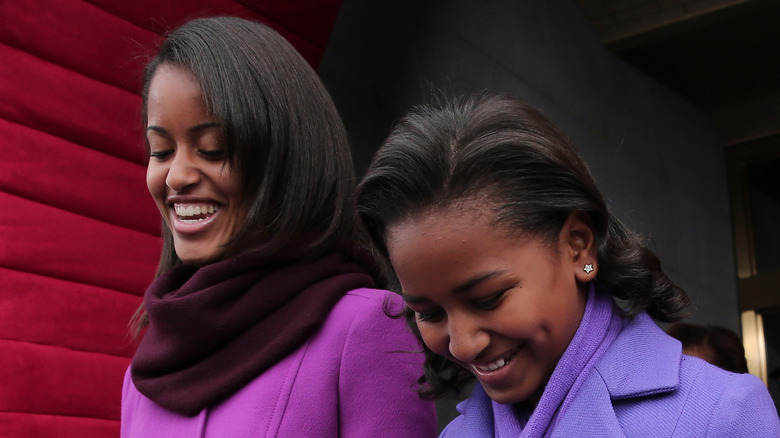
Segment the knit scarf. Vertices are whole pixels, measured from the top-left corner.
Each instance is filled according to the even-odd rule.
[[[206,266],[179,265],[156,279],[146,291],[143,303],[149,318],[149,327],[132,361],[131,373],[134,384],[141,393],[165,409],[190,416],[229,397],[266,370],[301,346],[323,323],[332,308],[347,291],[363,287],[372,287],[374,283],[366,268],[338,252],[329,254],[318,259],[305,261],[300,258],[300,250],[289,250],[273,256],[261,256],[250,252]]]
[[[552,434],[559,418],[563,417],[572,401],[594,366],[622,330],[624,322],[608,290],[599,283],[592,281],[589,285],[585,311],[581,322],[572,340],[559,361],[542,395],[538,404],[529,417],[526,404],[508,405],[492,402],[495,425],[495,438],[519,437],[523,438],[548,437]]]

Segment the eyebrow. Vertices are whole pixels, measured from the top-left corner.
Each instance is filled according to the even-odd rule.
[[[483,282],[487,280],[503,274],[506,271],[490,271],[486,272],[480,273],[469,279],[452,289],[453,294],[463,294]],[[429,300],[427,298],[410,296],[402,293],[402,297],[405,302],[412,303],[419,303],[427,301]]]
[[[488,272],[481,273],[470,279],[461,284],[453,289],[453,293],[460,294],[464,293],[481,283],[487,280],[495,277],[504,273],[504,271],[490,271]]]
[[[195,133],[202,130],[214,127],[220,127],[220,124],[217,122],[205,122],[193,126],[187,129],[188,134]],[[166,135],[169,133],[165,128],[155,125],[150,125],[146,127],[146,132],[151,131]]]

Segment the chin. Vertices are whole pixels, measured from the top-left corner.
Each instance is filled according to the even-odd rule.
[[[534,394],[529,394],[519,388],[515,388],[514,390],[502,391],[496,391],[486,388],[483,384],[483,388],[491,399],[496,402],[502,404],[511,404],[520,403],[534,398]]]
[[[183,263],[198,266],[203,266],[220,261],[223,258],[221,253],[216,253],[212,252],[202,253],[191,251],[182,251],[176,250],[177,256]]]
[[[522,402],[524,399],[520,397],[515,397],[499,394],[488,393],[490,398],[497,403],[502,404],[513,404]]]

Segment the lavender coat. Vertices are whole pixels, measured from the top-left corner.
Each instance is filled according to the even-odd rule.
[[[406,327],[403,319],[389,319],[383,311],[386,299],[391,301],[391,310],[401,309],[400,297],[389,292],[369,289],[358,289],[347,293],[335,306],[320,331],[296,351],[258,377],[230,398],[218,405],[204,410],[194,417],[186,417],[161,408],[138,392],[130,379],[129,369],[125,376],[122,399],[121,434],[122,438],[183,437],[356,437],[432,437],[436,435],[436,417],[433,403],[421,401],[413,389],[422,369],[421,347]]]
[[[647,314],[641,314],[628,324],[597,363],[568,409],[551,434],[552,437],[676,437],[773,438],[780,437],[780,422],[774,404],[762,382],[752,375],[730,373],[697,358],[682,355],[681,343],[662,332]],[[470,437],[504,437],[500,429],[496,432],[491,401],[481,387],[477,385],[472,396],[457,406],[462,415],[449,424],[441,436],[447,438]]]

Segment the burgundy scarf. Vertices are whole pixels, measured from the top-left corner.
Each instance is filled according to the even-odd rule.
[[[332,308],[345,293],[356,288],[373,286],[373,279],[364,266],[349,260],[343,253],[333,253],[312,261],[301,261],[294,251],[265,257],[247,253],[200,268],[190,265],[180,265],[157,278],[146,291],[143,303],[151,323],[132,361],[131,374],[136,388],[147,397],[166,409],[190,416],[227,398],[303,344],[322,324]]]

